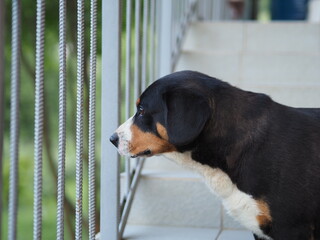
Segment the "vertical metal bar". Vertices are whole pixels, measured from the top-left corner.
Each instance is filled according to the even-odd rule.
[[[177,38],[177,42],[179,42],[182,31],[181,24],[184,16],[183,7],[182,9],[183,1],[184,0],[179,0],[177,8],[178,13],[179,11],[178,19],[176,19],[177,25],[176,23],[177,29],[177,34],[176,32]]]
[[[140,26],[140,16],[141,4],[141,0],[136,0],[135,5],[135,56],[134,75],[134,99],[137,100],[140,95],[141,91],[141,65],[141,60],[140,56],[141,52],[140,48],[141,38],[140,33],[141,35]],[[136,158],[135,161],[135,167],[137,167],[140,158]],[[135,103],[133,106],[133,111],[135,111]]]
[[[209,1],[209,10],[208,8],[209,14],[209,19],[207,19],[211,21],[213,18],[213,2],[211,1]]]
[[[127,120],[130,116],[130,97],[131,69],[131,26],[132,18],[131,14],[132,10],[132,0],[127,0],[126,17],[126,93],[125,97],[126,103],[126,112],[125,116]]]
[[[45,18],[45,0],[37,0],[37,18],[36,41],[36,60],[35,93],[35,122],[34,153],[34,203],[33,210],[34,208],[33,216],[34,214],[33,231],[33,239],[37,240],[41,239],[42,231],[42,165],[43,135],[43,126],[44,92],[44,52]]]
[[[119,122],[120,86],[120,66],[121,40],[120,36],[121,32],[121,1],[105,0],[102,3],[102,60],[101,115],[101,163],[101,209],[100,207],[101,215],[101,239],[115,240],[119,240],[119,233],[118,229],[119,223],[119,190],[120,186],[119,181],[119,157],[116,150],[108,140],[118,126]]]
[[[227,17],[230,17],[230,14],[226,1],[221,0],[220,3],[221,3],[220,16],[220,20],[224,20],[229,18]]]
[[[83,193],[82,189],[83,185],[83,98],[84,94],[83,90],[84,84],[84,0],[77,0],[77,102],[76,137],[76,205],[75,228],[75,238],[78,240],[82,240],[82,207]]]
[[[147,77],[147,48],[148,30],[148,20],[149,0],[144,0],[143,9],[143,29],[142,52],[142,79],[141,90],[144,91],[146,87]]]
[[[221,0],[215,0],[213,3],[213,16],[212,20],[220,20],[221,4]]]
[[[207,7],[205,8],[206,14],[206,20],[207,22],[210,18],[210,10],[211,0],[207,0],[205,6]]]
[[[189,7],[192,7],[193,9],[193,11],[191,13],[190,19],[189,21],[199,20],[200,18],[199,12],[200,4],[199,0],[195,0],[197,1],[191,1],[189,5]]]
[[[149,79],[148,84],[155,80],[155,40],[155,0],[151,0],[150,7],[150,12],[151,10],[150,17],[150,50],[149,48],[150,56],[150,64]]]
[[[158,35],[159,37],[159,55],[160,59],[159,66],[159,75],[162,76],[166,75],[172,72],[172,59],[171,55],[172,51],[171,46],[172,30],[171,32],[172,16],[172,1],[170,0],[162,0],[160,5],[160,10],[161,16],[160,18],[161,22],[160,31]]]
[[[155,21],[156,19],[155,27],[155,31],[156,35],[155,40],[156,44],[155,57],[155,74],[156,78],[159,78],[161,76],[160,71],[160,60],[161,56],[160,49],[160,43],[159,43],[161,36],[160,38],[161,28],[161,9],[162,1],[159,1],[155,0],[155,9],[158,9],[156,10],[155,11]]]
[[[205,0],[201,1],[198,1],[198,17],[200,20],[204,20],[205,18]]]
[[[127,195],[130,191],[131,181],[131,159],[128,157],[125,158],[126,164],[125,162],[126,166],[125,164],[126,178],[126,191],[125,191]]]
[[[203,19],[206,20],[207,20],[208,16],[208,0],[204,0],[203,3],[203,11],[202,9],[203,13],[203,17],[204,15]]]
[[[17,217],[18,191],[17,193],[18,179],[18,168],[19,146],[19,121],[20,79],[20,62],[21,40],[20,38],[21,34],[21,28],[20,30],[21,22],[21,4],[20,0],[12,0],[12,39],[11,46],[12,50],[11,63],[11,100],[10,123],[10,169],[9,192],[9,203],[8,212],[9,216],[8,223],[8,240],[16,240]]]
[[[134,97],[135,101],[139,96],[140,92],[140,86],[139,82],[141,74],[140,67],[140,11],[141,7],[140,0],[136,0],[135,4],[135,56],[134,83]],[[135,104],[134,107],[135,109]]]
[[[184,31],[185,32],[186,32],[188,24],[190,20],[191,16],[192,15],[194,10],[192,11],[190,11],[191,5],[190,3],[189,5],[189,1],[185,3],[184,9],[185,15],[183,23]],[[190,8],[189,6],[190,4]]]
[[[154,76],[155,74],[155,79],[158,79],[160,76],[160,42],[159,44],[160,37],[159,35],[161,31],[161,14],[160,10],[162,2],[155,0],[155,39],[155,71]]]
[[[89,153],[88,158],[89,164],[88,168],[89,172],[88,174],[89,178],[89,240],[95,240],[95,210],[96,206],[95,201],[96,201],[95,182],[96,171],[95,170],[95,124],[96,102],[96,54],[97,20],[97,0],[91,0],[91,23],[90,42],[90,69],[89,92],[89,144],[88,151]]]
[[[190,9],[192,8],[193,4],[192,4],[188,1],[185,5],[184,12],[185,10],[186,15],[184,19],[184,23],[185,31],[186,31],[187,26],[191,19],[191,17],[193,13],[196,10],[194,9],[191,11]]]
[[[225,2],[222,0],[218,0],[218,5],[217,9],[218,13],[218,20],[223,20],[225,16],[225,10],[226,10],[225,6]]]
[[[4,81],[4,77],[5,77],[4,73],[5,69],[4,64],[4,47],[5,43],[4,38],[4,30],[5,32],[4,25],[4,0],[0,0],[0,197],[0,236],[2,236],[2,210],[3,178],[3,152],[4,130]]]
[[[130,106],[131,100],[130,102],[131,81],[131,22],[132,2],[131,0],[127,0],[126,13],[126,71],[126,83],[125,102],[126,104],[125,117],[127,120],[130,116]],[[131,162],[130,158],[126,157],[125,162],[126,160],[126,167],[125,165],[126,173],[126,193],[128,194],[130,190],[131,180]]]
[[[138,162],[136,170],[133,176],[131,190],[127,196],[127,200],[124,207],[123,213],[119,227],[119,234],[121,238],[122,238],[128,218],[132,204],[134,197],[138,184],[141,174],[142,169],[145,161],[145,158],[141,158]]]
[[[176,13],[172,15],[171,32],[171,59],[172,59],[175,53],[176,40],[177,25],[176,27],[177,22],[176,19],[179,18],[179,12],[177,10],[177,2],[178,4],[180,0],[176,0],[171,3],[172,11],[174,13]]]
[[[188,14],[187,13],[187,18],[188,20],[189,16],[190,15],[193,13],[189,14],[189,11],[189,10],[193,4],[190,0],[188,0],[186,3],[185,10]],[[193,12],[195,11],[194,9]]]
[[[180,20],[180,26],[182,35],[184,34],[185,26],[185,21],[187,17],[188,13],[188,9],[186,9],[186,1],[182,1],[181,8],[182,16]]]
[[[176,18],[176,30],[177,28],[175,35],[176,40],[175,42],[174,59],[173,58],[174,62],[173,63],[175,64],[176,59],[178,56],[180,48],[180,45],[183,33],[183,28],[182,23],[184,15],[183,9],[182,6],[182,1],[184,0],[180,0],[179,2],[177,11],[179,12],[179,16],[177,20]]]
[[[210,3],[210,10],[209,8],[210,12],[210,19],[208,20],[212,21],[213,19],[213,7],[214,3],[212,0]]]
[[[57,233],[56,240],[64,240],[64,208],[65,186],[65,162],[66,140],[66,0],[59,0],[59,133],[58,154],[57,193]]]

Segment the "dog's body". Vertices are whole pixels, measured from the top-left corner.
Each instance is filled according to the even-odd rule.
[[[183,71],[166,76],[152,84],[137,101],[138,113],[121,126],[111,138],[121,154],[133,156],[163,154],[177,163],[195,170],[202,176],[209,187],[222,201],[229,214],[254,233],[256,239],[299,240],[320,239],[320,109],[312,109],[292,108],[278,104],[265,95],[244,91],[218,80],[197,72]]]

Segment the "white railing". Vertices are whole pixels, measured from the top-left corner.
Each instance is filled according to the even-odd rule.
[[[187,29],[191,22],[197,20],[207,20],[213,18],[214,3],[221,1],[197,0],[163,0],[159,1],[151,0],[127,0],[124,8],[119,1],[103,1],[102,40],[102,121],[101,186],[101,226],[100,239],[121,239],[124,231],[145,159],[123,159],[125,171],[121,178],[126,179],[120,183],[120,159],[114,147],[108,142],[108,138],[115,130],[122,120],[129,118],[135,111],[135,102],[141,93],[148,85],[159,77],[172,72],[178,59]],[[126,18],[126,28],[121,29],[122,16]],[[121,36],[125,38],[125,50],[121,45]],[[124,59],[121,59],[121,53],[124,53]],[[131,24],[134,17],[135,25]],[[120,185],[125,188],[120,190]],[[121,33],[125,31],[125,37]],[[120,69],[125,69],[123,73]]]

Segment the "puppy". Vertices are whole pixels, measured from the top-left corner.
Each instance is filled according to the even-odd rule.
[[[241,90],[215,78],[194,71],[181,71],[166,76],[156,81],[146,89],[136,103],[137,113],[120,126],[109,140],[117,147],[120,154],[133,157],[146,157],[161,154],[179,164],[189,168],[200,174],[211,191],[219,197],[228,213],[254,234],[255,239],[296,240],[320,239],[320,109],[294,108],[275,103],[268,95]]]

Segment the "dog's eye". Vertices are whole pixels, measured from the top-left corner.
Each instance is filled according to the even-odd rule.
[[[139,106],[138,109],[138,114],[139,116],[143,116],[145,112],[145,111],[142,106]]]

